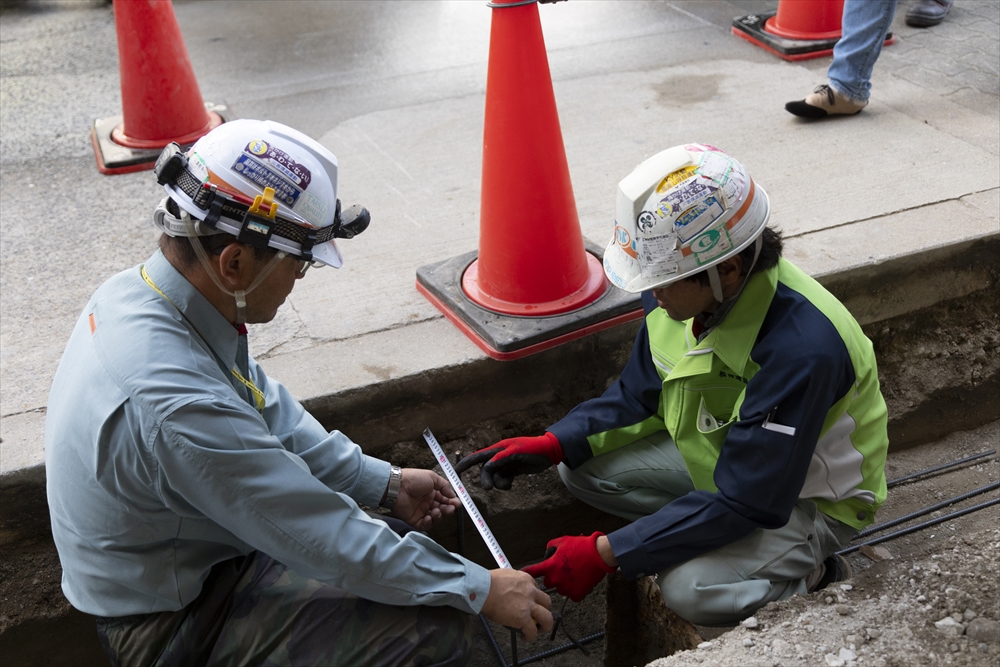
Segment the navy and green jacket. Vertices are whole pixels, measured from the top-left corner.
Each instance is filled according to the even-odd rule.
[[[859,529],[871,523],[886,494],[884,464],[888,444],[886,407],[881,394],[872,346],[854,318],[834,296],[784,258],[776,267],[753,275],[727,317],[699,342],[689,322],[673,322],[648,291],[641,294],[646,315],[622,376],[602,396],[581,404],[549,429],[562,443],[566,464],[572,468],[659,431],[667,430],[683,457],[696,490],[608,536],[625,576],[657,572],[738,540],[758,528],[773,529],[785,526],[799,497],[810,499],[826,514]]]

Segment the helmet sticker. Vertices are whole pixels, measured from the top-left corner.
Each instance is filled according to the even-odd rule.
[[[652,230],[657,221],[656,217],[652,212],[644,211],[640,213],[637,219],[637,225],[640,231],[644,232],[648,232]]]
[[[261,140],[255,140],[250,142],[244,152],[256,156],[262,161],[280,172],[292,183],[303,190],[307,189],[311,180],[311,173],[308,168],[298,163],[282,150]]]
[[[325,220],[329,211],[329,206],[318,198],[307,192],[303,192],[296,209],[297,213],[310,222],[318,226]]]
[[[261,140],[253,140],[248,144],[247,149],[251,153],[258,156],[262,155],[267,152],[268,147],[267,143]]]
[[[709,229],[692,241],[689,247],[694,252],[697,263],[700,265],[707,263],[725,253],[732,247],[732,242],[727,230],[723,228]]]
[[[686,243],[708,227],[725,213],[725,209],[717,196],[712,195],[706,198],[680,215],[674,223],[674,227],[681,242]]]
[[[684,146],[685,150],[692,152],[698,152],[713,151],[719,153],[725,153],[714,146],[706,144],[688,144]]]
[[[708,152],[702,156],[699,166],[699,173],[704,177],[712,180],[721,187],[727,206],[735,205],[743,195],[745,184],[742,169],[734,166],[732,159],[722,153]]]
[[[204,184],[209,178],[209,170],[203,158],[197,153],[192,152],[188,160],[188,170],[199,180]]]
[[[637,240],[638,257],[643,275],[667,275],[676,273],[678,269],[677,264],[679,257],[675,249],[676,245],[676,238],[671,234],[652,237],[644,237]]]
[[[275,200],[289,207],[293,207],[301,194],[308,186],[311,181],[311,174],[309,169],[293,160],[287,153],[261,140],[251,140],[231,168],[261,188],[270,187],[276,191]]]
[[[662,217],[669,218],[687,209],[699,201],[705,199],[716,192],[718,188],[708,179],[699,178],[689,180],[666,193],[657,206],[657,211]]]
[[[696,175],[697,171],[697,166],[687,166],[671,173],[658,184],[656,189],[657,193],[661,194]]]
[[[633,258],[637,258],[636,245],[628,231],[624,228],[620,226],[616,226],[615,231],[615,241],[622,249],[626,254]]]

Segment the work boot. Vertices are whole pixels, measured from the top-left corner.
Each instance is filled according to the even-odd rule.
[[[838,92],[827,84],[822,84],[803,100],[787,102],[784,109],[797,116],[813,119],[819,119],[834,115],[853,115],[858,113],[867,105],[867,101],[856,101]]]
[[[954,0],[915,0],[914,4],[910,7],[906,14],[905,21],[907,25],[915,27],[927,27],[936,25],[942,22],[952,5]]]
[[[836,582],[850,579],[852,575],[852,568],[846,559],[839,555],[833,554],[824,560],[817,569],[806,578],[807,590],[810,593],[823,589]]]

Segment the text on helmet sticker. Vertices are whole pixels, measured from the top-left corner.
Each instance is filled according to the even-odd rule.
[[[690,208],[679,216],[674,224],[677,235],[681,242],[686,243],[708,227],[725,213],[725,209],[717,196],[711,195]]]
[[[287,179],[303,190],[307,189],[311,179],[311,172],[305,167],[299,164],[283,151],[261,140],[255,140],[250,142],[244,152],[252,154],[284,174]]]
[[[643,237],[637,240],[638,257],[643,275],[669,275],[677,272],[677,262],[679,258],[676,248],[676,238],[670,234],[651,237]]]
[[[731,238],[728,232],[725,228],[708,229],[701,235],[694,239],[689,246],[691,250],[695,255],[696,260],[699,265],[707,263],[728,251],[732,246]]]
[[[626,254],[633,258],[637,258],[635,243],[626,229],[620,226],[616,226],[615,231],[615,240],[616,242]]]
[[[668,174],[658,185],[656,189],[657,193],[661,194],[672,188],[677,186],[696,174],[697,170],[697,166],[687,166]]]
[[[303,192],[300,199],[296,212],[306,220],[317,226],[321,225],[326,219],[329,211],[329,206],[319,198],[314,196],[307,192]]]
[[[687,181],[680,186],[669,190],[657,205],[656,212],[662,218],[674,218],[699,201],[715,193],[717,189],[712,181],[700,177]]]
[[[615,271],[609,260],[610,252],[604,256],[603,263],[605,273],[611,282],[618,288],[624,289],[627,283],[625,279]]]
[[[311,173],[307,168],[297,163],[285,152],[260,140],[254,140],[248,143],[231,168],[248,180],[263,188],[269,187],[275,190],[275,200],[289,207],[293,207],[300,196],[311,181]]]
[[[735,169],[732,159],[722,153],[712,152],[707,152],[702,155],[698,168],[700,175],[713,181],[721,187],[727,208],[735,205],[742,196],[745,186],[742,169]]]
[[[198,153],[192,153],[188,161],[188,169],[191,174],[204,184],[209,178],[209,170],[203,158]]]

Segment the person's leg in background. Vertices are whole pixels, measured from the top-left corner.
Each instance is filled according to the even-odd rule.
[[[941,23],[953,5],[954,0],[915,0],[906,13],[905,20],[906,24],[913,27],[929,27]]]
[[[829,84],[820,85],[813,93],[802,100],[790,102],[785,105],[786,110],[797,116],[815,119],[836,115],[855,115],[867,105],[871,90],[870,78],[895,14],[897,0],[845,0],[842,21],[842,37],[834,47],[833,60],[828,70]]]

